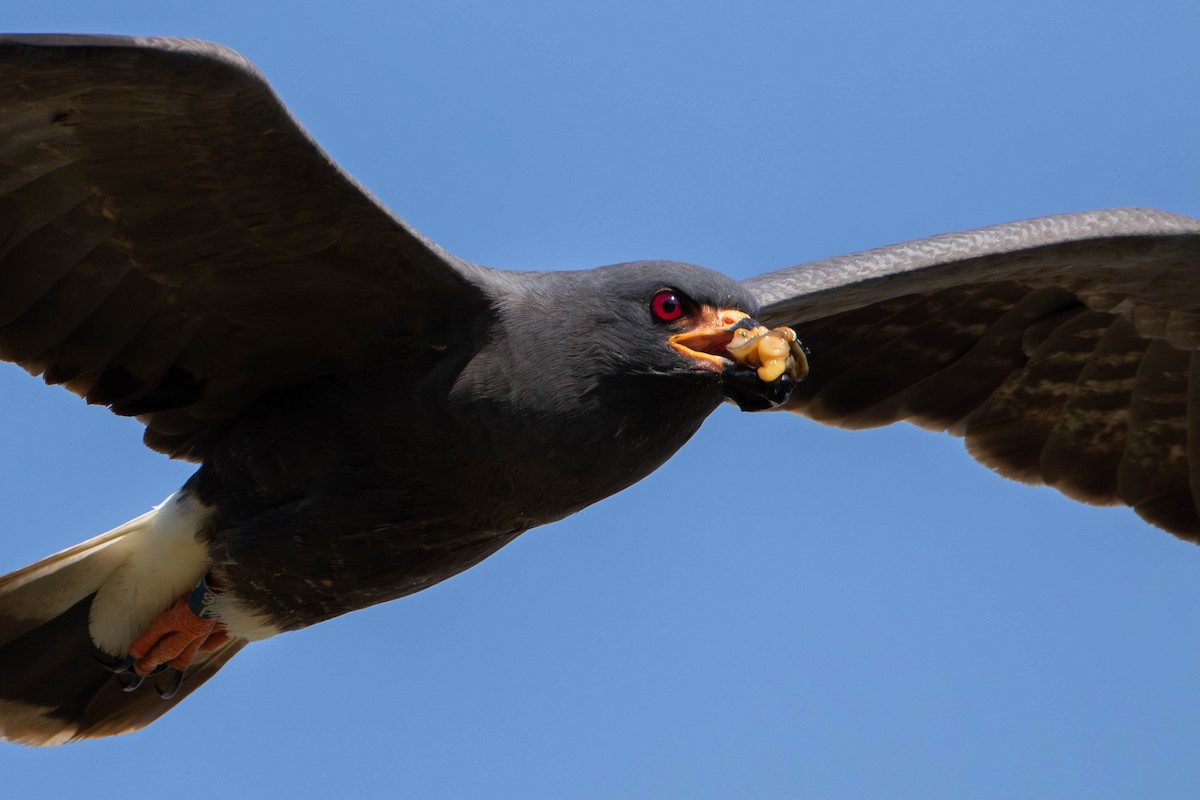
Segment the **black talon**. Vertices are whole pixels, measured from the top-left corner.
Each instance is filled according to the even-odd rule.
[[[118,674],[118,681],[123,691],[128,692],[132,692],[139,688],[147,676],[140,675],[135,672]]]
[[[158,691],[161,699],[166,700],[172,699],[177,693],[181,687],[186,673],[182,670],[175,669],[172,674],[168,682],[166,689],[160,686],[156,685]]]
[[[101,667],[111,672],[118,674],[124,673],[130,671],[132,667],[132,657],[128,655],[121,657],[111,655],[101,650],[93,645],[91,654]]]

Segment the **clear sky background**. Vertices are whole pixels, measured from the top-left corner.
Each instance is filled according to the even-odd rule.
[[[2,797],[497,797],[546,798],[1189,797],[1200,787],[1200,552],[1118,510],[1082,508],[1049,490],[1010,485],[968,459],[957,440],[908,428],[847,434],[786,415],[746,415],[721,408],[689,446],[649,480],[566,521],[528,534],[476,569],[420,595],[252,646],[171,714],[137,735],[47,750],[0,746]],[[10,30],[181,35],[222,41],[252,58],[326,149],[403,217],[460,257],[505,268],[576,268],[651,257],[692,261],[742,277],[829,255],[1042,214],[1141,204],[1200,217],[1200,6],[1193,0],[1137,2],[617,2],[173,3],[169,1],[8,4],[0,20]],[[16,568],[139,514],[174,490],[191,470],[141,448],[140,428],[4,366],[0,388],[0,572]]]

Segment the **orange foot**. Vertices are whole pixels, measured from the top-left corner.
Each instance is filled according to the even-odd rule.
[[[189,607],[190,592],[179,598],[172,607],[155,618],[147,629],[130,645],[129,654],[132,659],[132,670],[143,678],[169,665],[181,674],[189,667],[198,653],[214,651],[230,639],[220,620],[198,616]]]
[[[125,657],[114,657],[93,646],[93,655],[103,668],[116,674],[119,685],[126,692],[136,691],[148,676],[157,674],[170,668],[171,674],[166,687],[157,687],[162,699],[172,699],[180,689],[186,671],[198,654],[217,650],[232,638],[213,612],[215,594],[206,575],[192,591],[182,596],[167,610],[154,619],[145,632],[132,642]]]

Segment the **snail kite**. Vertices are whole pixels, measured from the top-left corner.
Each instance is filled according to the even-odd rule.
[[[781,409],[845,428],[873,427],[901,420],[964,437],[971,455],[1008,478],[1051,485],[1082,502],[1129,505],[1147,521],[1188,540],[1200,538],[1200,275],[1200,221],[1156,211],[1117,209],[1037,219],[927,239],[785,269],[740,282],[689,264],[644,261],[579,272],[525,273],[482,268],[446,253],[394,216],[323,153],[244,58],[221,46],[188,40],[78,36],[0,36],[0,358],[144,424],[147,446],[200,467],[174,496],[130,523],[0,579],[0,737],[31,744],[51,744],[139,729],[172,707],[250,642],[424,589],[479,562],[529,528],[560,519],[634,483],[671,457],[724,399],[750,411]]]

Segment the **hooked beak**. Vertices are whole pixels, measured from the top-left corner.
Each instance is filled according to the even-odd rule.
[[[808,375],[807,353],[790,328],[767,329],[745,313],[734,309],[716,309],[704,307],[697,324],[691,329],[669,337],[668,342],[672,348],[695,363],[702,369],[720,374],[726,397],[737,404],[742,411],[761,411],[777,407],[789,399],[797,383]]]

